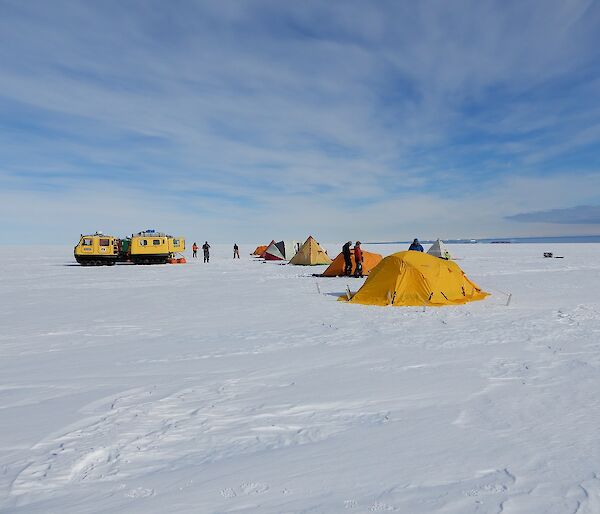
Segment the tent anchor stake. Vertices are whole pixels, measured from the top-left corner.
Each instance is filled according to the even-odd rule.
[[[347,285],[346,288],[346,295],[349,302],[351,299],[351,293],[349,285]]]
[[[315,281],[316,289],[317,287],[318,294],[321,294],[321,291],[319,285],[317,281]]]
[[[512,298],[512,293],[509,293],[508,296],[506,304],[506,306],[509,306],[510,303]]]

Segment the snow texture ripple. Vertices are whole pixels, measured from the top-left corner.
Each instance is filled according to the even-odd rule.
[[[468,276],[493,295],[482,302],[447,308],[378,308],[336,302],[348,283],[354,292],[362,280],[310,276],[326,267],[308,268],[265,263],[244,256],[254,249],[241,247],[242,260],[231,260],[231,248],[215,245],[210,264],[188,258],[188,265],[89,267],[75,266],[69,248],[33,248],[1,247],[0,293],[0,513],[307,512],[375,512],[477,514],[597,514],[600,510],[600,399],[600,244],[514,245],[453,245],[449,247]],[[404,248],[378,245],[365,250],[388,254]],[[543,259],[543,251],[564,255],[564,259]],[[324,245],[334,255],[339,245]]]

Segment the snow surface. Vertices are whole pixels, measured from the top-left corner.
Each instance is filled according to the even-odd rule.
[[[600,513],[600,244],[450,245],[467,275],[493,295],[482,302],[446,308],[378,308],[336,302],[348,283],[356,291],[361,280],[313,278],[310,273],[325,269],[256,262],[247,255],[253,248],[242,247],[242,260],[232,261],[230,246],[215,248],[211,264],[188,258],[188,265],[81,267],[74,264],[71,248],[0,248],[0,511],[14,513],[312,512],[491,513]],[[386,255],[404,248],[365,245],[365,249]],[[565,259],[543,259],[543,251],[551,251]],[[338,245],[325,245],[335,257]],[[513,293],[510,305],[502,292]]]

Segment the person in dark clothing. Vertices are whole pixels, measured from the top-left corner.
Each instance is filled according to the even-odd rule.
[[[193,258],[197,258],[197,253],[198,247],[196,243],[197,242],[194,242],[192,247],[193,253]]]
[[[209,254],[210,246],[206,240],[202,247],[204,255],[204,263],[208,263],[210,255]]]
[[[236,258],[240,259],[239,248],[237,244],[238,243],[235,243],[233,248],[234,252],[233,256],[234,260]]]
[[[352,243],[353,242],[349,241],[343,245],[342,250],[343,255],[345,264],[344,273],[345,276],[351,276],[352,271],[351,248]]]
[[[415,238],[409,248],[409,250],[415,251],[424,252],[424,250],[422,246],[419,242],[417,238]]]
[[[363,263],[364,259],[360,245],[360,241],[357,241],[354,247],[354,255],[356,267],[355,266],[354,277],[357,278],[363,278]]]

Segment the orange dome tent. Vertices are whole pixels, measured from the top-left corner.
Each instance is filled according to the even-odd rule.
[[[329,267],[325,270],[321,276],[326,277],[344,276],[345,264],[343,253],[340,253],[333,261]],[[380,254],[372,253],[363,250],[362,252],[364,260],[363,263],[363,275],[368,275],[372,269],[376,267],[383,258]],[[351,254],[352,268],[353,272],[356,266],[353,249]]]
[[[261,245],[260,247],[259,245],[251,255],[258,256],[259,256],[268,249],[268,245]]]

